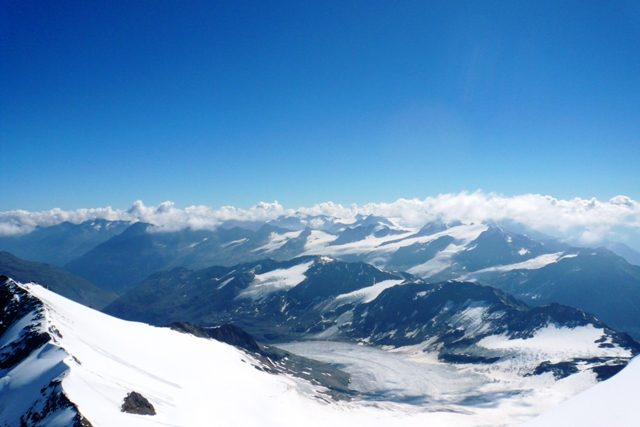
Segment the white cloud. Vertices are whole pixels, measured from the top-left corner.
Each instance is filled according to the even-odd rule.
[[[169,200],[156,207],[144,205],[142,201],[136,201],[129,210],[117,210],[110,207],[69,211],[55,209],[40,212],[16,211],[0,212],[0,235],[10,235],[30,232],[38,226],[42,227],[54,225],[66,221],[77,223],[96,218],[111,220],[140,221],[155,224],[155,231],[172,231],[186,228],[199,229],[213,229],[226,220],[266,221],[284,215],[326,215],[348,220],[359,214],[373,214],[392,218],[400,225],[408,227],[419,227],[433,220],[451,221],[456,220],[479,222],[484,221],[513,221],[524,224],[532,229],[569,240],[575,243],[590,244],[606,238],[625,242],[639,248],[640,236],[640,203],[625,196],[618,196],[608,201],[576,198],[571,200],[562,200],[547,196],[530,194],[508,197],[479,191],[472,193],[444,194],[424,199],[400,199],[391,203],[371,203],[360,207],[353,205],[347,207],[330,202],[295,209],[285,208],[277,202],[269,203],[262,202],[248,209],[243,209],[227,206],[217,209],[200,205],[179,209]]]

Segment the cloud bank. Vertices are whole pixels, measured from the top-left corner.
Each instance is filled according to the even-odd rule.
[[[277,202],[269,203],[262,202],[248,209],[243,209],[227,206],[216,209],[205,206],[192,206],[182,209],[176,208],[173,202],[167,201],[156,207],[144,205],[142,201],[136,201],[129,210],[120,210],[109,207],[68,211],[57,209],[42,212],[14,211],[0,212],[0,236],[29,233],[37,227],[51,226],[66,221],[77,223],[98,218],[107,220],[140,221],[154,224],[157,231],[177,231],[185,228],[198,229],[213,229],[226,221],[267,221],[283,215],[325,215],[351,221],[357,214],[385,216],[406,227],[419,227],[433,220],[451,221],[456,220],[479,222],[483,221],[519,223],[530,229],[564,239],[575,244],[590,245],[606,239],[623,242],[640,250],[640,203],[625,196],[618,196],[608,201],[576,198],[571,200],[562,200],[547,196],[532,194],[507,197],[490,193],[478,192],[470,193],[464,192],[456,194],[444,194],[424,199],[400,199],[391,203],[370,203],[363,206],[352,205],[348,207],[329,202],[293,209],[284,207]]]

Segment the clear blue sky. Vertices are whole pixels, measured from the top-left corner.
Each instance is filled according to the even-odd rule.
[[[100,207],[126,208],[138,198],[150,206],[171,199],[178,206],[198,205],[248,207],[260,201],[276,201],[293,208],[331,200],[343,204],[389,201],[476,189],[508,195],[539,193],[561,198],[596,197],[604,201],[621,193],[640,201],[640,1],[471,1],[467,2],[283,1],[30,1],[0,0],[0,210]]]

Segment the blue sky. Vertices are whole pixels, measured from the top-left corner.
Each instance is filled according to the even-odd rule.
[[[178,206],[194,205],[250,207],[260,201],[275,201],[292,208],[331,200],[347,205],[479,190],[506,195],[537,193],[562,199],[594,197],[606,201],[620,193],[640,201],[640,3],[635,1],[355,2],[250,2],[60,1],[52,2],[0,0],[0,156],[2,163],[0,210],[105,207],[125,208],[138,198],[151,206],[170,199]]]

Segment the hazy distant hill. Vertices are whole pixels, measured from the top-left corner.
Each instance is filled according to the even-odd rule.
[[[0,250],[8,251],[19,257],[30,261],[43,262],[61,266],[74,259],[79,257],[99,244],[124,231],[131,223],[123,221],[111,221],[96,219],[77,224],[73,224],[67,221],[54,226],[38,228],[29,234],[14,236],[6,236],[0,237]]]
[[[15,280],[26,283],[31,282],[35,282],[46,286],[51,290],[69,299],[85,305],[100,310],[115,299],[117,295],[103,290],[94,286],[84,279],[73,275],[61,268],[49,264],[25,261],[16,257],[10,253],[2,251],[0,254],[0,275],[5,275]]]
[[[150,225],[145,223],[137,223],[132,225],[122,233],[97,246],[82,256],[66,264],[65,269],[87,279],[104,289],[118,293],[126,291],[153,273],[179,266],[198,268],[214,265],[232,265],[264,258],[263,252],[257,249],[269,243],[273,236],[288,231],[268,225],[264,225],[256,231],[235,227],[231,229],[219,228],[213,231],[184,229],[176,232],[149,232]],[[279,250],[279,254],[270,254],[273,258],[288,259],[297,255],[301,249],[288,251],[288,246],[293,246],[296,242],[292,242]]]
[[[564,257],[539,269],[515,270],[500,273],[493,277],[478,277],[483,281],[506,291],[530,304],[539,305],[555,302],[576,307],[594,314],[600,319],[616,329],[629,333],[640,340],[640,266],[631,265],[624,259],[603,248],[599,249],[581,249],[575,254]],[[497,274],[489,272],[485,274]]]
[[[615,254],[624,258],[630,263],[635,265],[640,266],[640,252],[634,250],[627,245],[622,243],[614,242],[606,242],[603,246],[615,253]]]

